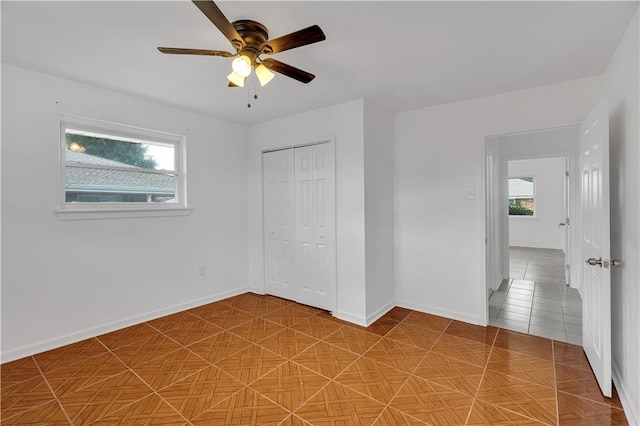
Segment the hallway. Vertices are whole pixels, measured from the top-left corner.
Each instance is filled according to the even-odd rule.
[[[564,253],[560,250],[519,247],[510,247],[510,280],[504,280],[499,289],[491,294],[489,301],[489,320],[491,325],[578,345],[582,345],[582,301],[577,290],[565,285]]]

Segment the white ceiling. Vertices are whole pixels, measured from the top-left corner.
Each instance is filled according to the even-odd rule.
[[[326,41],[275,55],[277,59],[316,74],[316,79],[307,85],[279,75],[266,87],[258,89],[259,98],[249,110],[246,105],[251,89],[228,88],[226,77],[230,70],[230,58],[163,55],[155,49],[159,46],[230,50],[230,45],[222,35],[190,1],[99,2],[95,1],[2,2],[2,61],[8,63],[242,123],[255,123],[361,97],[386,105],[391,111],[401,111],[595,75],[603,73],[637,6],[638,2],[396,2],[296,2],[217,2],[229,20],[252,19],[265,24],[274,38],[313,24],[319,24],[327,36]]]

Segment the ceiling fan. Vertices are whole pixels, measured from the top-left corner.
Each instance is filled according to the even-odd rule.
[[[182,48],[158,47],[159,51],[166,54],[175,54],[198,55],[228,57],[237,57],[232,63],[232,72],[227,76],[230,87],[243,87],[246,79],[253,69],[262,87],[274,77],[273,71],[307,84],[314,79],[315,75],[271,58],[262,59],[260,55],[270,55],[325,40],[326,36],[317,24],[268,41],[268,30],[263,24],[250,20],[238,20],[231,23],[212,0],[191,0],[230,42],[236,53],[226,51]]]

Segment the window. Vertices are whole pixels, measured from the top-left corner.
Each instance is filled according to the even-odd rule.
[[[64,117],[61,123],[61,179],[62,185],[61,204],[63,210],[94,210],[98,211],[143,210],[161,210],[186,208],[186,187],[184,165],[184,137],[109,123],[72,117]]]
[[[526,216],[530,217],[534,216],[535,208],[535,195],[534,176],[525,176],[523,177],[512,177],[508,179],[509,216]]]

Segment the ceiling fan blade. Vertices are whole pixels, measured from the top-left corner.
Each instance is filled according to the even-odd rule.
[[[231,43],[236,48],[240,48],[245,46],[245,43],[243,39],[222,12],[212,0],[192,0],[193,2],[222,33]]]
[[[232,82],[228,82],[228,87],[241,87],[237,85]]]
[[[159,51],[166,54],[173,54],[196,55],[215,56],[226,57],[230,57],[235,56],[238,54],[224,51],[199,49],[181,48],[159,47],[158,48]]]
[[[267,58],[261,61],[268,69],[299,81],[303,83],[308,83],[314,79],[315,75],[289,65],[271,58]]]
[[[322,41],[326,39],[326,36],[318,25],[314,25],[278,38],[265,42],[262,47],[263,52],[268,54],[277,53],[291,49]]]

